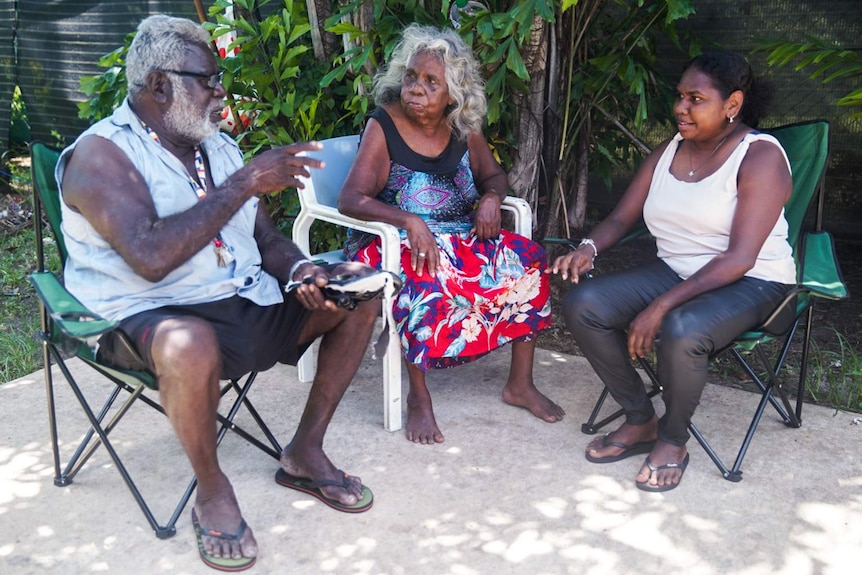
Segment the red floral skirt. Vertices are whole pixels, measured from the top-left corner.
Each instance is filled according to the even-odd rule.
[[[503,229],[496,239],[480,241],[471,233],[440,233],[436,235],[440,263],[435,277],[431,277],[426,268],[420,277],[410,267],[411,249],[405,238],[401,243],[402,289],[393,304],[393,315],[406,359],[423,370],[451,367],[474,360],[511,341],[529,340],[551,325],[549,277],[543,273],[547,265],[545,252],[538,243]],[[378,239],[359,251],[355,259],[378,269],[381,261],[380,243]]]

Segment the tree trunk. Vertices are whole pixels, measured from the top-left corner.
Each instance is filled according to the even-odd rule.
[[[309,17],[314,55],[318,62],[330,61],[334,55],[338,47],[338,39],[336,35],[325,30],[325,21],[332,16],[332,2],[325,0],[306,0],[307,9]]]
[[[538,197],[538,178],[541,162],[544,137],[543,114],[545,106],[545,90],[546,78],[548,25],[539,17],[534,19],[529,45],[522,48],[522,55],[531,79],[531,89],[529,94],[519,94],[515,96],[519,120],[517,136],[518,145],[514,155],[514,161],[509,173],[509,184],[516,195],[525,199],[535,208]]]
[[[586,217],[589,167],[589,145],[591,129],[588,107],[581,112],[587,115],[578,137],[575,165],[575,187],[573,197],[567,205],[572,207],[568,213],[568,234],[573,229],[577,231],[579,236],[584,229]]]
[[[565,40],[572,33],[569,19],[559,17],[551,30],[549,46],[549,68],[547,80],[547,102],[544,115],[545,135],[543,154],[543,169],[539,190],[539,200],[537,208],[539,215],[539,233],[544,237],[557,237],[561,235],[560,226],[563,205],[562,199],[565,195],[565,184],[561,171],[565,168],[561,152],[565,117],[562,111],[569,96],[565,88],[567,81],[563,71],[569,59],[573,57],[569,52]]]
[[[354,11],[352,24],[363,31],[368,31],[372,29],[375,23],[374,18],[374,7],[373,0],[364,0],[359,10]],[[345,53],[358,45],[350,39],[349,34],[342,35],[343,50]],[[376,72],[370,59],[364,63],[364,72],[372,77]],[[348,0],[338,0],[342,6],[348,3]],[[346,21],[351,16],[343,16],[341,21]],[[360,84],[357,90],[363,91],[364,87]]]

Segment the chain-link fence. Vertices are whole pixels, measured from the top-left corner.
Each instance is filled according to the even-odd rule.
[[[14,68],[14,80],[20,88],[27,112],[32,138],[55,143],[58,136],[68,142],[89,125],[86,120],[79,119],[76,103],[85,99],[78,86],[83,76],[101,74],[104,70],[97,65],[101,57],[122,45],[124,38],[147,15],[163,12],[197,19],[193,2],[189,0],[107,1],[79,0],[17,0],[16,38],[17,44],[17,64]],[[8,125],[9,106],[5,104],[7,85],[1,85],[0,103],[3,107],[0,129]]]
[[[797,72],[791,67],[767,69],[764,53],[750,53],[765,37],[799,41],[810,35],[860,53],[862,33],[862,0],[694,0],[697,13],[681,26],[702,39],[704,48],[717,47],[734,50],[748,57],[756,73],[771,78],[778,88],[775,112],[764,120],[764,127],[819,118],[832,122],[832,156],[827,178],[826,227],[841,236],[862,238],[861,227],[856,224],[862,217],[862,118],[851,118],[851,109],[838,107],[834,102],[855,87],[844,81],[822,85],[820,81],[808,79],[805,71]],[[32,138],[54,142],[57,136],[70,140],[87,126],[85,121],[78,118],[76,103],[84,100],[78,86],[82,76],[101,74],[98,59],[122,44],[124,38],[145,15],[162,12],[197,19],[192,0],[152,0],[136,2],[80,0],[0,0],[0,151],[8,146],[10,127],[10,105],[14,86],[20,86],[27,109]],[[675,82],[686,57],[668,44],[659,47],[660,72]],[[618,197],[618,189],[615,194],[595,194],[599,203]]]

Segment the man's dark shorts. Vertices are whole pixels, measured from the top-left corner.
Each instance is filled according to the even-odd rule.
[[[281,304],[263,307],[238,296],[203,304],[165,307],[139,313],[121,321],[120,328],[128,337],[134,350],[129,350],[118,334],[110,333],[100,339],[99,357],[112,364],[130,369],[146,370],[156,375],[151,354],[152,336],[156,325],[169,318],[191,316],[207,320],[216,331],[222,359],[222,379],[236,379],[252,371],[266,371],[278,362],[294,366],[310,344],[300,345],[298,341],[302,329],[312,312],[304,307],[293,294],[285,294],[285,301]]]

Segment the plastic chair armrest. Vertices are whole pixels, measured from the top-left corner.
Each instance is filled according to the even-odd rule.
[[[302,250],[309,250],[309,239],[308,234],[311,222],[315,220],[324,221],[342,226],[349,227],[377,235],[381,237],[382,255],[382,269],[400,275],[400,237],[398,229],[394,226],[381,222],[360,220],[343,214],[335,208],[318,204],[305,204],[302,208],[294,224],[293,239]]]
[[[511,196],[507,196],[503,201],[501,205],[501,210],[508,211],[514,214],[514,220],[515,233],[530,239],[532,238],[532,210],[528,202],[522,198]]]
[[[319,205],[307,206],[304,210],[307,214],[315,219],[329,222],[334,224],[352,228],[377,235],[391,241],[400,242],[400,236],[397,228],[388,223],[360,220],[343,214],[335,208]]]

